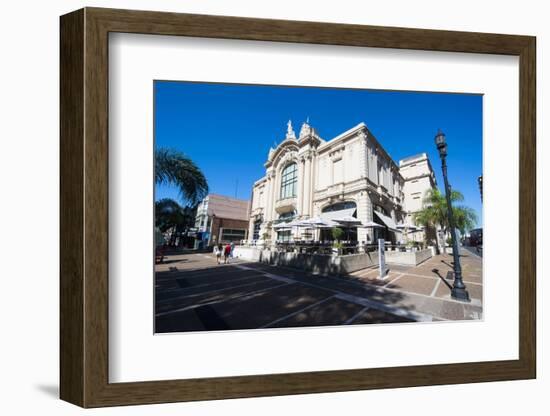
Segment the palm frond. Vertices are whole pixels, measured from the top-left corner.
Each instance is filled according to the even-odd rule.
[[[465,206],[453,206],[453,214],[456,226],[461,232],[463,234],[470,230],[474,228],[478,220],[477,215],[473,209],[469,207]]]
[[[197,203],[207,195],[209,189],[206,178],[200,169],[193,161],[180,151],[174,149],[160,148],[155,151],[155,180],[157,184],[170,184],[176,186],[179,190],[182,198],[188,201],[193,205]]]
[[[413,215],[418,223],[423,225],[440,226],[444,229],[449,229],[447,201],[445,196],[438,188],[427,190],[423,199],[423,209]],[[463,232],[467,229],[473,228],[477,222],[477,216],[471,208],[463,206],[453,206],[453,214],[457,227]],[[450,197],[451,202],[460,202],[464,200],[463,193],[452,189]]]

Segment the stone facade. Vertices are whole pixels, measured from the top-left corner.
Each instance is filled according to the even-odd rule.
[[[371,221],[380,222],[380,218],[374,211],[378,212],[395,224],[403,224],[406,215],[404,187],[405,181],[398,166],[384,149],[365,124],[361,123],[329,140],[324,140],[308,122],[304,123],[297,138],[289,121],[285,139],[275,148],[270,149],[265,163],[266,175],[253,184],[249,229],[249,240],[274,240],[279,237],[273,225],[290,218],[301,219],[320,216],[339,207],[355,207],[354,215],[364,223]],[[359,227],[357,231],[357,241],[372,243],[375,238],[373,229]],[[402,237],[397,229],[390,230],[384,237],[396,241]],[[293,237],[298,239],[303,231],[296,230]]]
[[[430,162],[426,154],[423,153],[403,159],[399,161],[400,172],[404,180],[403,192],[404,194],[404,204],[405,210],[404,223],[408,225],[417,225],[414,220],[414,214],[422,209],[423,205],[423,201],[427,191],[436,187],[437,185],[434,172]],[[423,241],[426,237],[426,233],[423,231],[412,233],[412,238],[417,241]],[[435,238],[435,230],[427,230],[427,236],[430,240]]]

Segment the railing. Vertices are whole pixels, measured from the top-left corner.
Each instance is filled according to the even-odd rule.
[[[241,244],[245,246],[252,247],[268,248],[281,252],[294,252],[312,254],[339,254],[341,255],[373,252],[378,250],[378,244],[353,241],[316,240],[276,240],[272,246],[270,240],[242,240]],[[413,252],[422,250],[422,247],[413,246],[402,244],[392,244],[388,242],[385,245],[385,251]]]
[[[274,248],[276,251],[289,252],[295,252],[307,254],[337,254],[341,255],[354,254],[376,251],[378,246],[374,245],[361,244],[354,241],[341,241],[337,242],[330,240],[319,241],[309,240],[294,241],[276,241]]]

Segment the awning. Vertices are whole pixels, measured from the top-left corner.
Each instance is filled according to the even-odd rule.
[[[356,210],[356,208],[350,208],[348,209],[341,209],[343,210],[325,212],[321,214],[321,218],[324,220],[330,221],[343,218],[347,216],[353,216]]]
[[[398,230],[396,225],[393,219],[377,211],[373,211],[379,219],[392,231],[396,232],[400,232],[400,230]]]

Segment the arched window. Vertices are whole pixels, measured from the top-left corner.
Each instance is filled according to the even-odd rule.
[[[279,215],[279,221],[283,222],[293,220],[296,214],[296,212],[294,211],[288,211],[290,212],[286,212]]]
[[[288,198],[296,196],[297,184],[297,167],[296,163],[292,163],[285,167],[282,172],[281,183],[280,199]]]
[[[338,202],[323,208],[322,211],[324,213],[336,211],[346,210],[356,208],[356,203],[352,201],[348,201],[344,202]]]

